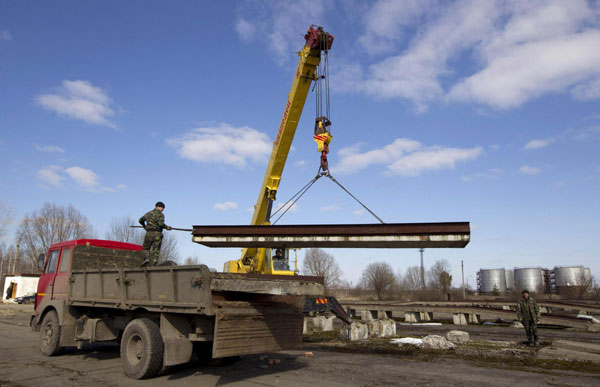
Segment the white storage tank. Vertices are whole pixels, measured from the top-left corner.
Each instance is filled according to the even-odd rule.
[[[514,278],[515,282],[516,290],[521,291],[525,289],[529,290],[531,292],[536,292],[543,293],[545,289],[544,269],[538,267],[536,268],[514,268]]]
[[[480,269],[479,274],[479,289],[480,293],[485,293],[506,292],[507,288],[506,283],[506,276],[504,267],[499,269]]]
[[[512,269],[508,269],[505,271],[506,277],[506,287],[508,291],[516,290],[515,289],[515,285],[514,272]]]
[[[586,291],[589,291],[592,285],[592,278],[590,269],[582,266],[566,266],[564,267],[555,267],[553,271],[554,279],[554,289],[557,293],[567,297],[576,298],[581,298]]]

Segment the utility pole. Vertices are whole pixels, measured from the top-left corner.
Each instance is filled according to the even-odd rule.
[[[461,260],[461,264],[462,280],[463,300],[467,299],[466,298],[465,286],[464,275],[464,262],[465,261]]]
[[[17,263],[18,259],[19,261],[19,252],[20,242],[21,238],[19,237],[16,244],[16,248],[13,262],[13,266],[12,273],[14,274],[16,273]]]
[[[425,280],[424,261],[423,257],[424,249],[425,248],[421,248],[419,249],[420,255],[420,275],[421,285],[421,289],[425,289]]]

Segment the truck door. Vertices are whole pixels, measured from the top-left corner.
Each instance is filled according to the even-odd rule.
[[[54,279],[54,284],[52,288],[52,299],[57,299],[62,300],[66,299],[67,290],[68,284],[69,273],[71,265],[71,259],[73,247],[63,247],[61,250],[59,262]]]
[[[47,259],[45,267],[38,284],[38,290],[36,306],[41,304],[42,302],[51,298],[53,290],[55,276],[60,253],[60,249],[49,250],[49,255]]]

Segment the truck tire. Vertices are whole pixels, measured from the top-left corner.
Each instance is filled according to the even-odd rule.
[[[55,310],[51,310],[45,315],[40,328],[40,351],[46,356],[53,356],[59,353],[61,349],[59,344],[60,340],[60,328],[58,316]]]
[[[120,355],[125,373],[128,377],[136,379],[150,378],[156,375],[162,370],[163,360],[164,346],[158,325],[152,320],[145,318],[140,318],[131,321],[126,327],[121,340]]]

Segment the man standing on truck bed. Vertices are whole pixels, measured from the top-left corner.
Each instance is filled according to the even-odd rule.
[[[143,266],[150,264],[154,267],[158,262],[159,255],[163,237],[162,230],[164,229],[171,230],[171,227],[164,223],[164,216],[163,212],[165,207],[164,203],[159,201],[155,204],[155,208],[144,215],[139,219],[139,222],[146,231],[142,249],[147,256],[142,265]]]

